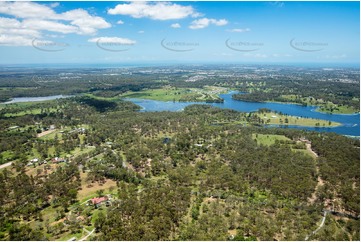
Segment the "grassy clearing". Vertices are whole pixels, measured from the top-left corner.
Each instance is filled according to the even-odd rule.
[[[28,102],[23,102],[7,104],[0,104],[0,110],[5,108],[9,111],[3,115],[6,117],[15,117],[27,115],[35,115],[40,114],[44,112],[48,113],[51,112],[55,112],[56,108],[52,107],[53,108],[46,107],[42,108],[41,104],[50,104],[54,102],[54,100],[50,100],[46,101],[42,101]],[[58,105],[57,108],[60,108]]]
[[[22,116],[30,114],[34,115],[39,114],[41,114],[41,109],[37,108],[39,109],[32,109],[24,111],[22,111],[15,113],[7,113],[3,116],[8,117],[13,117]]]
[[[272,145],[276,143],[276,141],[286,141],[291,143],[287,145],[290,147],[292,151],[296,152],[300,152],[313,158],[315,158],[313,154],[308,150],[305,147],[301,149],[302,148],[293,148],[296,147],[292,145],[291,142],[295,142],[283,135],[262,134],[252,134],[252,139],[254,139],[256,140],[258,145],[263,145],[268,146]],[[302,142],[298,141],[294,143],[300,145],[300,143]]]
[[[291,149],[295,152],[300,152],[306,155],[308,155],[312,157],[313,158],[315,158],[313,154],[309,152],[311,151],[304,149],[293,149],[293,148]]]
[[[81,239],[81,238],[83,234],[80,232],[81,233],[73,234],[67,233],[67,234],[59,239],[57,240],[62,241],[67,241],[74,237],[78,240]]]
[[[271,112],[268,113],[266,112],[262,113],[260,113],[260,117],[264,120],[265,124],[284,125],[296,125],[300,126],[317,127],[335,127],[341,125],[340,123],[318,119],[308,118],[299,117],[295,116],[283,115],[277,113]]]
[[[57,212],[56,208],[55,208],[51,206],[50,206],[46,208],[40,213],[42,213],[43,219],[44,221],[48,221],[49,223],[50,224],[56,222]]]
[[[40,137],[37,137],[43,140],[54,140],[56,135],[57,135],[60,141],[62,138],[62,134],[60,130],[53,130],[55,131],[48,134],[44,135]]]
[[[160,89],[156,89],[146,90],[138,92],[128,92],[121,95],[122,98],[135,98],[148,99],[162,101],[186,101],[203,102],[208,100],[217,101],[221,100],[218,95],[227,91],[227,89],[219,87],[208,86],[202,89],[196,88],[176,88],[168,86]]]
[[[312,97],[303,97],[299,95],[282,95],[282,98],[289,100],[290,103],[303,103],[309,105],[314,105],[319,107],[315,110],[318,112],[338,114],[353,114],[359,112],[359,109],[353,108],[355,107],[341,105],[337,105],[331,102],[327,102],[322,99],[316,99]],[[354,101],[359,102],[359,98],[353,98]]]
[[[316,111],[325,113],[342,114],[351,114],[359,112],[360,111],[352,107],[348,106],[338,105],[330,104],[328,105],[320,106],[320,107],[316,109]]]
[[[275,144],[277,140],[280,141],[291,141],[291,140],[283,135],[258,134],[252,134],[252,138],[255,139],[256,139],[258,145],[265,145],[269,146]]]
[[[94,183],[90,183],[86,182],[87,173],[85,173],[81,172],[80,177],[81,175],[81,187],[82,189],[78,191],[78,198],[79,202],[83,202],[87,200],[96,196],[96,192],[101,189],[104,190],[104,194],[106,194],[110,193],[110,189],[111,187],[116,188],[116,182],[110,179],[106,179],[104,184]],[[88,187],[89,183],[91,186],[92,187]]]

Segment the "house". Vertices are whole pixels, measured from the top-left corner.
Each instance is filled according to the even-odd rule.
[[[58,163],[65,162],[67,161],[63,158],[56,157],[52,159],[53,164],[54,163]]]
[[[98,197],[92,198],[90,201],[92,202],[90,203],[98,207],[101,203],[108,201],[110,199],[106,196],[102,196],[104,197]]]
[[[37,158],[35,158],[30,161],[34,163],[39,161],[39,159]]]
[[[31,160],[30,159],[29,163],[35,163],[39,161],[39,159],[37,158],[35,158]]]

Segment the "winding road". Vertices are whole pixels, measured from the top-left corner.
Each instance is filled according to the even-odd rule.
[[[306,236],[305,240],[306,242],[309,238],[309,237],[315,234],[324,226],[326,218],[328,211],[324,211],[323,218],[322,218],[320,226],[310,234],[311,235]]]
[[[93,230],[88,233],[89,234],[79,240],[80,241],[84,241],[85,240],[95,232],[95,227]],[[87,231],[88,230],[84,229],[85,230]]]
[[[13,162],[10,162],[0,165],[0,169],[6,168],[7,167],[13,164],[11,163]]]
[[[325,183],[324,182],[320,176],[319,170],[319,166],[317,164],[316,166],[317,180],[317,184],[315,190],[312,194],[310,198],[309,197],[309,202],[311,202],[313,204],[317,199],[317,192],[320,186],[321,186]],[[330,211],[324,211],[321,223],[317,229],[313,231],[310,235],[306,236],[305,240],[306,242],[309,238],[311,236],[315,234],[324,226],[326,219],[327,213]],[[318,154],[312,150],[311,144],[307,143],[306,145],[306,149],[317,159],[318,158]]]

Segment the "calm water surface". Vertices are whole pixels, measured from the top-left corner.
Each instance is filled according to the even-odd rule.
[[[10,101],[2,103],[0,104],[7,104],[23,102],[31,102],[46,101],[53,100],[57,99],[70,97],[71,96],[63,95],[54,95],[54,96],[36,97],[26,97],[14,98]]]
[[[354,136],[360,136],[360,115],[358,114],[347,115],[335,114],[329,114],[316,112],[316,106],[305,106],[294,104],[276,103],[268,102],[264,103],[252,102],[245,102],[232,99],[232,94],[237,92],[231,92],[226,94],[221,94],[220,97],[224,99],[224,103],[206,103],[215,107],[231,109],[244,112],[256,111],[261,108],[266,108],[286,114],[294,116],[314,118],[332,121],[342,123],[342,126],[332,128],[314,127],[306,127],[289,125],[287,128],[293,128],[311,130],[322,132],[335,132],[339,134]],[[165,111],[181,111],[187,106],[193,104],[203,104],[199,102],[168,102],[143,99],[129,98],[124,100],[131,101],[144,109],[140,110],[144,112]]]
[[[243,112],[247,112],[256,111],[261,108],[266,108],[286,114],[294,116],[314,118],[332,121],[341,123],[342,126],[332,128],[314,127],[306,127],[290,125],[281,127],[285,128],[292,128],[319,131],[317,132],[335,132],[343,135],[360,136],[360,114],[345,115],[337,114],[329,114],[316,112],[316,106],[303,106],[295,104],[276,103],[268,102],[264,103],[252,102],[245,102],[232,99],[232,94],[237,93],[233,91],[226,94],[221,94],[220,97],[224,99],[224,103],[206,103],[215,107],[231,109]],[[201,102],[168,102],[144,99],[129,98],[124,100],[132,101],[134,103],[142,107],[142,112],[173,111],[181,111],[187,106],[194,104],[206,104]],[[38,97],[28,97],[14,98],[13,100],[3,103],[4,104],[23,102],[45,101],[70,97],[65,95],[54,95],[56,96]]]

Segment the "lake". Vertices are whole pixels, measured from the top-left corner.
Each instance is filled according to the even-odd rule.
[[[342,123],[342,126],[331,128],[294,126],[290,125],[286,128],[293,128],[317,131],[320,132],[333,132],[344,135],[355,136],[360,136],[360,114],[354,114],[349,115],[339,114],[329,114],[316,112],[316,106],[305,106],[294,104],[279,103],[267,102],[263,103],[253,102],[245,102],[232,99],[232,94],[237,93],[233,91],[226,94],[221,94],[220,97],[224,99],[224,103],[213,103],[191,102],[168,102],[144,99],[128,98],[123,100],[133,101],[132,102],[142,107],[142,112],[167,111],[182,111],[186,106],[194,104],[207,104],[215,107],[232,109],[237,111],[246,112],[256,111],[261,108],[266,108],[286,114],[294,116],[314,118],[332,121]]]
[[[54,95],[54,96],[36,97],[24,97],[14,98],[10,101],[4,102],[0,104],[7,104],[23,102],[33,102],[46,101],[53,100],[57,99],[70,97],[71,96],[63,95]]]
[[[253,102],[245,102],[232,99],[232,94],[239,92],[232,91],[226,94],[221,94],[220,97],[224,99],[224,103],[187,102],[168,102],[144,99],[129,98],[125,99],[134,103],[142,107],[141,112],[173,111],[182,111],[187,106],[194,104],[206,104],[225,109],[225,108],[232,109],[237,111],[246,112],[256,111],[261,108],[266,108],[286,114],[294,116],[314,118],[332,121],[341,123],[342,126],[332,128],[293,126],[295,125],[282,126],[282,128],[292,128],[317,131],[320,132],[333,132],[344,135],[355,136],[360,136],[360,115],[358,114],[345,115],[341,114],[329,114],[316,112],[316,106],[305,106],[294,104],[279,103],[267,102],[263,103]],[[53,95],[55,96],[37,97],[27,97],[15,98],[10,101],[1,104],[8,104],[22,102],[27,102],[46,101],[70,97],[65,95]],[[276,125],[268,125],[273,127]]]

